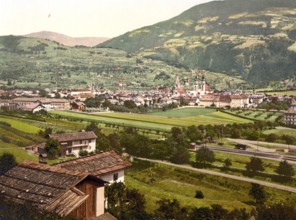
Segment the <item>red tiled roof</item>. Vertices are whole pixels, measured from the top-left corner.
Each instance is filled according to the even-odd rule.
[[[108,173],[121,170],[125,168],[132,166],[129,162],[124,160],[121,156],[116,153],[114,150],[109,151],[85,157],[63,162],[52,166],[57,166],[66,169],[84,172],[86,172],[92,175],[97,176]]]
[[[200,97],[200,101],[219,101],[219,96],[211,95],[204,95]]]

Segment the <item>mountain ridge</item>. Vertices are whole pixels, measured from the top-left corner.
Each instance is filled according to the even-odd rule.
[[[83,46],[92,47],[104,42],[105,41],[109,39],[110,38],[102,37],[72,37],[59,33],[48,31],[42,31],[38,32],[35,32],[28,34],[22,36],[27,37],[42,39],[45,39],[57,42],[66,46]]]
[[[204,69],[212,71],[224,73],[234,76],[240,76],[252,83],[275,81],[295,78],[295,70],[296,66],[294,62],[296,58],[296,1],[288,0],[226,0],[224,1],[214,1],[195,6],[175,17],[168,20],[128,32],[118,37],[109,40],[97,46],[100,47],[110,47],[124,50],[130,53],[135,53],[147,58],[155,59],[165,61],[170,64],[192,69]]]

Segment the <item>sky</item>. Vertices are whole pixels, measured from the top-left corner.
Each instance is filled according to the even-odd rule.
[[[114,37],[144,26],[151,25],[169,19],[178,15],[188,9],[196,5],[211,1],[209,0],[0,0],[0,36],[5,35],[22,35],[42,31],[51,31],[61,33],[73,37]]]

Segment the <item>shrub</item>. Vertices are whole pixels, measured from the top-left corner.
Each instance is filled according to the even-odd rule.
[[[89,153],[85,150],[81,150],[80,152],[79,150],[79,156],[81,157],[89,155],[87,154]]]
[[[204,197],[204,195],[202,191],[198,190],[197,189],[195,196],[195,198],[199,199],[203,199]]]

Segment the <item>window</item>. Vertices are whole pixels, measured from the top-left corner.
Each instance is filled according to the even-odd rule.
[[[114,173],[116,174],[113,174],[113,181],[117,181],[118,179],[118,173]]]

